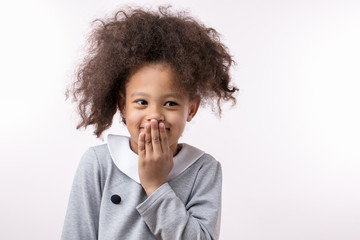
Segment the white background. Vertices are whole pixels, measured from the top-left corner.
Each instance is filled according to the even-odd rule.
[[[221,120],[204,108],[186,129],[182,140],[208,151],[222,163],[224,176],[221,239],[270,240],[308,239],[347,240],[360,239],[360,32],[360,0],[308,0],[196,1],[170,1],[176,9],[189,10],[193,16],[219,31],[238,64],[232,71],[234,81],[240,89],[237,106],[233,108],[225,107]],[[0,121],[0,239],[34,239],[38,240],[59,239],[73,176],[81,156],[88,147],[103,143],[92,135],[92,129],[75,131],[77,117],[70,102],[65,102],[64,89],[73,78],[74,68],[81,57],[84,44],[92,20],[110,15],[124,3],[132,2],[83,0],[29,1],[2,1],[0,8],[0,108],[1,114]],[[109,132],[127,134],[117,119]],[[137,5],[154,6],[164,1],[136,1]]]

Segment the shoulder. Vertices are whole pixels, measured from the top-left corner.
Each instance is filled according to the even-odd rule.
[[[206,152],[196,147],[189,144],[183,143],[182,144],[182,149],[178,155],[180,155],[174,158],[174,163],[176,159],[176,158],[180,158],[182,162],[187,162],[188,166],[187,164],[188,171],[196,172],[203,171],[209,171],[219,169],[220,169],[221,172],[221,165],[213,156]]]
[[[108,144],[102,144],[100,145],[94,146],[89,148],[88,151],[92,151],[98,159],[105,157],[110,156],[109,150],[108,148]]]
[[[208,166],[208,167],[220,165],[220,164],[213,156],[198,148],[189,144],[183,143],[182,144],[182,149],[176,157],[175,155],[174,161],[177,159],[181,159],[178,161],[186,162],[190,164],[187,166],[193,165],[195,168],[204,166]]]
[[[197,201],[202,201],[203,199],[207,199],[213,201],[217,201],[218,197],[221,196],[222,182],[222,173],[221,164],[210,154],[205,153],[197,159],[198,160],[176,178],[173,181],[169,182],[170,185],[182,201],[188,206],[195,204],[201,204]]]
[[[198,160],[197,163],[201,169],[200,170],[204,168],[204,169],[208,170],[210,169],[214,170],[219,169],[221,170],[221,163],[214,158],[213,156],[208,153],[204,153]]]
[[[215,164],[219,163],[213,156],[208,153],[205,152],[201,157],[200,159],[202,159],[202,161],[203,161],[210,164]]]
[[[194,184],[194,188],[202,189],[205,188],[211,188],[221,189],[222,181],[222,168],[220,162],[216,160],[213,156],[207,153],[204,153],[198,160],[196,163],[197,166],[195,166],[196,170],[196,176]]]
[[[101,168],[105,165],[108,165],[111,160],[110,154],[108,149],[107,144],[96,145],[98,146],[89,147],[84,153],[80,161],[80,168],[92,169],[96,169]]]
[[[193,187],[193,194],[200,193],[213,196],[216,196],[221,193],[222,185],[222,168],[220,162],[215,159],[212,155],[205,153],[198,161],[199,167],[198,167],[196,176]]]
[[[207,153],[203,153],[199,158],[182,173],[176,179],[177,181],[181,181],[181,182],[185,181],[190,184],[190,182],[203,181],[207,179],[209,180],[207,181],[214,181],[215,179],[219,179],[218,180],[222,178],[222,170],[220,162],[216,160],[213,156]]]
[[[105,156],[109,155],[107,144],[103,144],[99,145],[90,147],[86,150],[82,156],[82,161],[85,162],[94,161],[102,158]]]

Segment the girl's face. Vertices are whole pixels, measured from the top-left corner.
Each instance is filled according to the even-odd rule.
[[[144,131],[145,124],[154,119],[165,124],[169,146],[175,155],[176,152],[178,140],[182,134],[187,121],[191,121],[196,113],[199,106],[199,100],[190,100],[188,94],[185,94],[175,87],[174,82],[176,75],[168,65],[159,63],[146,65],[141,68],[130,77],[126,87],[126,91],[125,106],[121,113],[125,119],[127,127],[131,137],[130,145],[132,150],[138,154],[138,147],[137,143],[139,134]]]

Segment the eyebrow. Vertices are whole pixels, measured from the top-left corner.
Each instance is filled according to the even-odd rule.
[[[168,94],[160,95],[165,98],[171,97],[174,98],[182,98],[182,95],[177,93],[166,93]],[[138,96],[143,97],[147,97],[150,95],[144,92],[136,92],[132,94],[131,93],[131,97],[136,97]]]

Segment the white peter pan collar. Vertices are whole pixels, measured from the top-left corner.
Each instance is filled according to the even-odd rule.
[[[129,137],[118,135],[109,134],[107,137],[108,147],[110,154],[115,165],[125,174],[131,178],[135,181],[140,184],[140,181],[138,173],[138,155],[131,150],[130,145],[130,141]],[[192,146],[184,143],[181,144],[182,147],[180,151],[173,159],[174,164],[172,169],[167,178],[167,182],[175,178],[195,162],[200,157],[205,153],[203,151]]]

